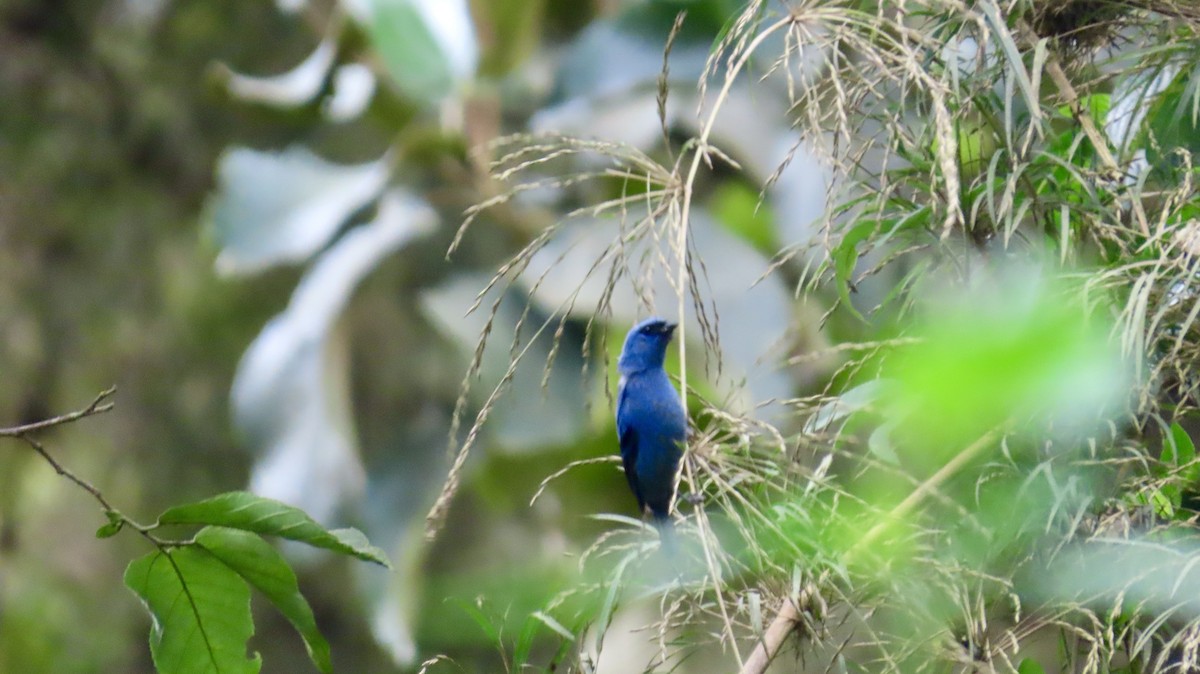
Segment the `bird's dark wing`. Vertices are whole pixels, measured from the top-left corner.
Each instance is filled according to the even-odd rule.
[[[638,442],[637,433],[629,419],[629,415],[625,409],[626,393],[625,381],[621,380],[619,387],[617,402],[617,427],[620,451],[625,474],[631,490],[637,499],[639,512],[644,509],[644,502],[638,481],[635,467],[638,453]]]

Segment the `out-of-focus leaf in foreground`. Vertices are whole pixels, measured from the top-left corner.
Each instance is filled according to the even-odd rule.
[[[1098,426],[1129,391],[1127,371],[1111,335],[1111,319],[1101,309],[1086,308],[1077,289],[1039,277],[1034,273],[1020,275],[1013,273],[993,276],[965,290],[961,296],[930,306],[920,326],[914,332],[917,342],[890,355],[884,365],[885,377],[894,380],[892,412],[903,420],[896,433],[911,451],[938,456],[957,451],[997,426],[1008,425],[1011,431],[1049,430],[1060,437],[1083,433]]]

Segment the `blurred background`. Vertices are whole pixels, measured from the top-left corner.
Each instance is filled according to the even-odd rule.
[[[453,452],[450,423],[486,314],[464,315],[497,267],[541,231],[565,197],[533,193],[523,209],[502,209],[479,220],[451,259],[445,253],[469,206],[498,193],[487,176],[487,153],[470,150],[507,133],[563,131],[651,148],[662,141],[655,101],[667,35],[680,8],[692,13],[674,48],[672,76],[694,87],[714,39],[740,3],[502,0],[410,2],[90,0],[5,0],[0,3],[0,391],[0,426],[37,420],[83,406],[103,388],[116,384],[116,411],[48,435],[51,452],[133,518],[149,521],[166,506],[245,487],[299,505],[325,524],[358,526],[394,557],[396,574],[296,550],[302,586],[331,642],[338,671],[395,671],[442,652],[481,672],[500,666],[492,640],[463,607],[486,595],[488,614],[523,616],[543,605],[574,572],[573,554],[611,525],[585,518],[596,511],[637,515],[623,478],[613,462],[581,467],[554,483],[532,508],[528,503],[544,477],[573,461],[616,452],[604,356],[654,304],[617,301],[611,339],[581,356],[590,299],[581,300],[542,390],[551,336],[544,333],[484,430],[439,539],[424,543],[425,515],[442,486]],[[120,582],[123,565],[147,550],[135,535],[95,540],[102,512],[24,447],[0,450],[0,672],[149,672],[148,617]],[[698,237],[738,258],[713,286],[741,292],[767,267],[764,251],[779,237],[767,208],[757,212],[757,187],[733,180],[720,191]],[[728,309],[748,327],[730,381],[747,376],[762,348],[779,340],[791,320],[782,284],[771,279],[754,292],[773,312]],[[467,428],[504,371],[521,306],[505,307],[463,411]],[[271,671],[311,671],[300,640],[278,615],[262,610],[254,643]],[[788,147],[785,130],[745,123],[746,109],[737,149],[767,169]],[[799,228],[820,212],[820,185],[789,190],[780,205]],[[532,303],[535,327],[581,273],[574,264]],[[767,369],[755,400],[789,392],[791,380]],[[681,124],[691,124],[694,96],[679,103]],[[611,184],[593,189],[586,199],[620,191]]]
[[[1194,413],[1199,403],[1196,158],[1200,150],[1200,17],[1188,4],[1145,0],[998,3],[621,0],[0,0],[0,428],[76,410],[116,384],[115,410],[45,434],[47,449],[132,518],[148,523],[166,507],[241,488],[297,505],[327,527],[358,526],[394,560],[392,571],[285,545],[341,672],[415,671],[437,655],[436,671],[517,671],[524,663],[573,671],[735,671],[785,599],[804,598],[814,627],[774,671],[966,671],[985,661],[997,671],[1155,671],[1150,664],[1200,662],[1200,608],[1163,599],[1200,587],[1187,576],[1200,562]],[[105,520],[95,503],[20,443],[0,444],[0,672],[151,673],[147,614],[120,581],[125,564],[149,550],[138,536],[93,537]],[[614,360],[628,327],[652,313],[684,321],[689,403],[697,430],[686,473],[685,538],[705,541],[703,570],[664,593],[621,471],[613,422]],[[252,642],[270,673],[315,671],[294,629],[263,603]],[[680,177],[696,161],[686,238],[694,284],[678,288]],[[1160,584],[1127,581],[1164,546],[1176,553]],[[1113,563],[1106,547],[1063,553],[1097,538],[1151,552]],[[1097,601],[1130,588],[1144,604],[1128,611]],[[699,156],[697,135],[721,149]]]

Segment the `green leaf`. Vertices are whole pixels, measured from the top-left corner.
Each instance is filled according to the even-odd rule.
[[[1183,157],[1189,154],[1194,158],[1200,151],[1200,65],[1183,68],[1162,91],[1155,95],[1140,126],[1137,143],[1146,149],[1146,159],[1152,167],[1153,175],[1159,180],[1176,180],[1174,173],[1194,163],[1194,159],[1190,162],[1185,163]]]
[[[857,318],[865,320],[861,314],[854,308],[850,300],[849,294],[853,281],[853,272],[858,260],[857,244],[868,238],[876,229],[877,223],[868,219],[850,229],[831,253],[834,266],[836,288],[843,305]]]
[[[453,90],[454,77],[450,63],[440,44],[411,0],[373,0],[369,34],[388,72],[396,84],[405,95],[426,104],[435,103]]]
[[[1160,517],[1166,519],[1172,519],[1181,500],[1181,495],[1177,486],[1173,485],[1164,485],[1162,488],[1150,491],[1149,504],[1153,506],[1155,513]]]
[[[362,533],[354,529],[327,530],[299,509],[277,501],[246,492],[229,492],[198,502],[170,508],[159,517],[157,525],[187,524],[221,526],[289,539],[354,557],[390,568],[390,563],[383,551],[371,545]]]
[[[895,424],[889,423],[878,426],[871,434],[868,439],[868,447],[871,453],[884,462],[897,466],[901,464],[900,460],[891,441],[890,435]]]
[[[329,645],[318,629],[312,610],[300,592],[295,574],[279,552],[257,534],[223,527],[206,527],[197,534],[195,541],[265,596],[296,629],[303,639],[310,657],[321,672],[333,672]]]
[[[260,656],[247,657],[247,643],[254,631],[251,613],[249,588],[241,578],[206,550],[198,547],[183,547],[168,552],[156,551],[130,563],[125,572],[124,582],[143,602],[153,617],[149,646],[158,674],[256,674],[261,668]]]
[[[542,622],[553,631],[559,635],[567,642],[575,642],[576,636],[560,622],[548,614],[542,611],[537,611],[531,615]]]
[[[1037,661],[1030,658],[1025,658],[1020,663],[1018,667],[1018,674],[1045,674],[1044,670],[1040,664]]]
[[[551,616],[541,611],[531,613],[524,623],[520,632],[514,649],[513,662],[514,666],[519,669],[527,665],[534,641],[543,627],[547,627],[562,638],[564,644],[569,644],[574,642],[576,638],[572,632]]]
[[[1020,49],[1016,44],[1008,28],[1006,21],[1006,13],[1001,13],[999,5],[995,0],[989,0],[979,3],[979,7],[994,31],[995,38],[999,42],[1008,61],[1006,72],[1014,76],[1025,101],[1027,107],[1034,120],[1038,121],[1041,116],[1040,98],[1034,89],[1028,73],[1025,68]]]
[[[1195,447],[1188,433],[1177,423],[1172,423],[1169,436],[1164,440],[1161,453],[1159,458],[1160,462],[1155,472],[1158,476],[1165,476],[1174,468],[1180,468],[1178,475],[1181,481],[1162,487],[1177,508],[1182,502],[1182,485],[1196,482],[1200,477],[1200,464],[1195,464],[1196,454]]]
[[[124,520],[120,513],[111,510],[104,513],[108,519],[108,523],[100,527],[95,534],[97,538],[102,539],[111,537],[117,534],[124,527]]]
[[[1177,422],[1171,424],[1171,444],[1169,445],[1173,450],[1174,460],[1177,465],[1182,466],[1189,464],[1195,460],[1196,456],[1196,450],[1193,442],[1187,432]],[[1166,452],[1166,447],[1164,447],[1164,456]]]
[[[779,247],[776,242],[774,218],[766,204],[762,203],[758,192],[741,183],[729,182],[718,187],[712,198],[710,209],[720,222],[730,231],[754,247],[757,251],[773,254]]]
[[[1172,430],[1172,436],[1168,440],[1163,442],[1162,449],[1159,458],[1161,465],[1155,472],[1156,476],[1166,474],[1168,466],[1172,466],[1177,464],[1176,451],[1176,447],[1174,439],[1174,424]]]
[[[1052,424],[1055,433],[1073,437],[1102,422],[1099,412],[1116,403],[1117,393],[1128,386],[1128,373],[1109,337],[1103,314],[1083,304],[1075,288],[1008,273],[990,289],[977,289],[928,311],[924,324],[911,332],[918,342],[889,356],[882,376],[895,379],[893,404],[897,414],[906,413],[895,439],[899,447],[937,462],[993,428],[1012,421],[1014,433],[1029,433]]]
[[[497,646],[502,645],[502,640],[500,632],[490,618],[485,614],[480,606],[474,603],[458,600],[453,602],[466,613],[481,629],[491,644]]]
[[[542,624],[541,622],[531,615],[525,620],[517,639],[513,653],[513,665],[519,668],[527,664],[534,640]]]

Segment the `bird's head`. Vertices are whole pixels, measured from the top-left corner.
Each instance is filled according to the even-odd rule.
[[[621,374],[630,374],[662,366],[667,348],[677,325],[660,318],[654,317],[643,321],[632,328],[626,338],[618,364],[618,369]]]

